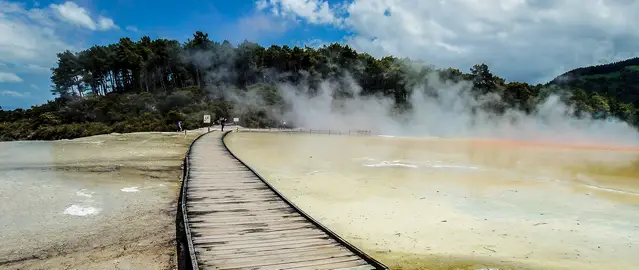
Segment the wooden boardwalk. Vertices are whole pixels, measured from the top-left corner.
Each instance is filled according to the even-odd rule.
[[[298,209],[274,189],[254,171],[232,155],[223,142],[223,134],[215,132],[204,135],[195,141],[187,158],[186,194],[187,234],[192,242],[192,247],[196,262],[195,269],[386,269],[386,267],[350,245]]]

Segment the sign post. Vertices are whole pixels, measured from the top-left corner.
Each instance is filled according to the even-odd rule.
[[[203,122],[206,124],[208,124],[207,127],[208,132],[210,132],[211,115],[204,115],[203,118]]]
[[[236,127],[236,132],[240,130],[239,129],[237,126],[238,121],[239,123],[239,118],[235,117],[234,119],[233,117],[233,122],[235,123]]]

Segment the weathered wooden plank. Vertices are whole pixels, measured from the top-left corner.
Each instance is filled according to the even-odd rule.
[[[324,263],[339,263],[347,261],[359,260],[360,258],[352,254],[347,256],[336,257],[329,255],[320,254],[320,255],[301,257],[292,256],[288,257],[278,257],[267,260],[259,260],[247,262],[240,262],[236,263],[232,262],[226,263],[217,263],[219,269],[243,269],[268,266],[276,266],[276,269],[280,269],[286,267],[293,267],[306,266],[321,262]]]
[[[211,256],[217,252],[227,250],[242,251],[240,250],[249,249],[262,248],[266,249],[273,250],[277,248],[283,248],[292,245],[312,244],[318,246],[326,244],[327,239],[304,239],[300,240],[285,241],[275,242],[270,243],[254,244],[239,245],[231,246],[226,246],[218,244],[198,244],[196,247],[203,248],[207,251],[212,251]]]
[[[269,217],[274,216],[294,215],[299,216],[293,209],[284,209],[282,210],[278,209],[276,210],[267,210],[258,212],[242,211],[234,212],[218,211],[210,213],[204,212],[200,212],[199,211],[197,215],[193,215],[189,218],[200,218],[198,217],[206,218],[210,220],[230,218],[230,219],[247,217],[254,218],[259,218],[265,216]]]
[[[214,245],[222,247],[226,249],[240,247],[248,247],[264,245],[267,246],[271,246],[276,244],[285,242],[286,243],[292,242],[293,243],[299,243],[302,241],[321,240],[325,240],[329,236],[323,235],[286,235],[286,236],[266,238],[260,239],[256,237],[241,239],[233,239],[227,240],[211,239],[197,243],[198,246],[207,246]]]
[[[188,191],[193,191],[198,190],[204,193],[205,195],[207,192],[224,191],[245,191],[249,190],[248,188],[238,187],[232,187],[234,188],[228,187],[224,187],[220,188],[214,187],[206,187],[199,188],[201,187],[196,187],[192,188],[190,187],[189,186]],[[267,187],[260,187],[256,188],[252,188],[250,189],[258,191],[263,190],[269,190],[269,188]]]
[[[189,216],[191,213],[198,214],[210,214],[224,212],[250,212],[253,210],[247,208],[239,207],[227,209],[211,209],[207,206],[202,207],[190,206],[192,207],[188,207]],[[272,211],[278,210],[285,211],[289,209],[288,207],[281,207],[277,206],[279,207],[266,207],[262,210],[269,211],[274,210]]]
[[[188,201],[187,204],[187,209],[189,209],[188,207],[193,206],[194,208],[199,207],[205,207],[206,209],[210,209],[214,210],[219,209],[231,209],[241,207],[247,209],[254,209],[257,211],[266,207],[285,207],[288,205],[282,201],[256,202],[235,203],[225,204],[213,201],[204,201]]]
[[[226,184],[244,184],[255,185],[260,183],[254,183],[254,180],[247,176],[234,176],[230,177],[198,177],[199,179],[193,183],[193,187],[211,187],[220,186]]]
[[[203,184],[195,184],[191,186],[189,186],[189,189],[196,189],[217,188],[236,188],[247,189],[261,188],[264,186],[254,183],[242,182],[224,181],[220,181],[219,185]]]
[[[248,255],[257,253],[262,252],[269,252],[282,250],[286,250],[290,253],[295,253],[296,250],[308,249],[311,248],[315,249],[328,248],[334,248],[338,249],[341,248],[340,244],[336,242],[332,243],[314,243],[297,243],[289,245],[279,246],[276,245],[268,246],[253,247],[237,249],[217,250],[211,253],[212,249],[204,247],[201,247],[201,250],[207,251],[206,256],[214,256],[217,254],[236,254],[241,255],[243,254]]]
[[[335,270],[367,270],[376,269],[370,265],[366,264],[365,265],[353,266],[346,267],[337,269]]]
[[[236,258],[234,257],[255,257],[264,255],[265,256],[286,256],[289,254],[301,254],[305,252],[316,252],[319,250],[340,250],[350,252],[350,251],[340,246],[338,242],[333,244],[306,244],[306,246],[291,248],[290,246],[282,247],[275,249],[271,246],[266,247],[262,247],[258,249],[254,248],[250,250],[245,249],[233,250],[219,250],[210,255],[213,257]]]
[[[270,202],[260,206],[259,204],[229,204],[227,205],[211,203],[204,203],[189,202],[187,205],[187,211],[191,212],[204,211],[220,211],[224,210],[229,211],[245,212],[250,211],[258,211],[261,209],[269,210],[278,209],[283,209],[287,208],[287,205],[283,203]]]
[[[218,237],[226,235],[251,235],[254,233],[279,233],[290,232],[307,229],[316,229],[311,226],[304,226],[296,228],[274,229],[264,229],[258,228],[232,231],[214,230],[209,230],[200,228],[195,230],[194,233],[195,236],[203,236]]]
[[[250,228],[289,228],[286,226],[292,226],[295,224],[306,224],[306,220],[303,219],[299,220],[281,219],[276,220],[272,220],[268,221],[263,220],[245,221],[219,222],[210,221],[192,222],[194,227],[201,228],[205,227],[209,229],[226,228],[232,226],[239,230]]]
[[[206,241],[212,240],[227,241],[249,239],[256,239],[260,240],[277,239],[282,237],[291,236],[324,236],[323,232],[312,229],[305,229],[303,230],[298,230],[282,232],[273,232],[257,233],[235,234],[211,235],[204,236],[194,239],[194,243],[200,243]]]
[[[294,229],[307,228],[311,228],[315,227],[311,224],[301,222],[296,223],[272,224],[270,225],[263,222],[261,227],[260,224],[247,225],[243,226],[232,224],[232,226],[224,226],[226,225],[214,226],[209,223],[193,223],[191,227],[195,230],[196,229],[200,229],[204,231],[211,231],[231,233],[232,232],[270,232],[286,230]]]
[[[268,218],[257,218],[253,217],[243,218],[234,218],[232,219],[228,218],[222,219],[200,218],[199,217],[195,218],[190,218],[191,223],[199,223],[197,222],[203,223],[229,226],[227,225],[246,223],[255,222],[259,222],[269,224],[273,224],[277,222],[283,223],[284,222],[306,222],[305,218],[298,216],[292,215],[294,216],[290,216],[284,217],[280,216]]]
[[[345,269],[362,270],[369,270],[376,269],[363,260],[359,259],[357,260],[352,260],[339,263],[329,262],[322,262],[303,264],[285,267],[261,268],[264,269],[298,269],[319,270],[337,269],[336,270],[342,269],[347,270]]]
[[[330,248],[324,250],[318,249],[310,251],[299,251],[284,253],[275,253],[260,255],[222,256],[218,254],[214,254],[212,258],[216,259],[216,263],[223,265],[227,263],[231,264],[246,263],[250,263],[258,261],[262,263],[281,263],[284,258],[284,260],[288,259],[294,261],[295,258],[318,258],[316,257],[325,258],[346,257],[355,256],[350,251]]]
[[[200,188],[194,188],[187,190],[188,195],[207,196],[239,196],[246,197],[244,196],[263,195],[275,195],[268,189],[261,188],[255,189],[217,189],[213,187],[209,187],[205,188],[204,187]],[[216,192],[209,192],[212,190],[216,190]]]
[[[270,202],[281,201],[278,197],[273,196],[272,197],[268,197],[246,198],[224,198],[226,197],[218,198],[205,197],[195,198],[190,198],[190,202],[204,202],[208,203],[231,204],[236,204],[259,203],[263,203]]]
[[[264,192],[257,193],[253,192],[241,192],[233,193],[223,192],[219,192],[211,194],[205,194],[194,192],[188,193],[189,197],[189,200],[200,200],[205,199],[209,200],[224,199],[257,199],[270,198],[274,198],[281,199],[272,193]]]

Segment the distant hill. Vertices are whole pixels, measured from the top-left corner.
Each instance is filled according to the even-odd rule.
[[[639,104],[639,57],[617,62],[607,64],[578,68],[565,73],[552,80],[549,84],[556,85],[573,89],[578,88],[583,89],[587,94],[596,93],[605,96],[612,97],[621,102],[634,104],[636,108]]]

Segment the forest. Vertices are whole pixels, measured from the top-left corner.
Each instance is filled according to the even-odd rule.
[[[595,93],[613,98],[622,102],[632,104],[637,108],[639,104],[639,57],[612,63],[574,69],[559,76],[549,83],[566,88],[575,88],[582,89],[588,93]]]
[[[499,97],[498,101],[482,105],[482,109],[499,115],[510,108],[533,114],[540,102],[551,93],[560,94],[565,102],[573,106],[575,117],[618,118],[638,126],[637,115],[639,92],[636,83],[639,79],[638,59],[606,65],[583,68],[566,73],[546,85],[507,81],[491,73],[487,64],[477,63],[466,72],[453,68],[438,68],[413,61],[389,56],[377,58],[365,53],[359,53],[348,46],[336,43],[317,48],[273,45],[267,48],[247,40],[235,46],[229,41],[216,42],[209,39],[208,34],[198,31],[183,44],[176,40],[152,39],[146,36],[137,41],[125,38],[106,46],[97,45],[80,52],[65,51],[57,55],[58,61],[52,69],[51,84],[52,99],[46,103],[26,109],[0,110],[0,140],[44,140],[67,139],[117,132],[121,133],[147,131],[175,131],[177,121],[182,121],[184,129],[202,127],[202,114],[212,114],[214,119],[222,117],[230,119],[242,110],[241,126],[250,127],[267,127],[276,125],[278,120],[268,113],[274,108],[285,111],[287,105],[278,92],[279,84],[305,85],[309,95],[313,95],[323,81],[340,79],[348,75],[363,89],[359,95],[381,96],[393,99],[396,112],[400,114],[412,109],[409,98],[416,85],[425,84],[435,76],[440,81],[467,82],[474,96],[493,94]],[[249,92],[258,94],[260,106],[246,108],[235,99],[229,97],[229,93],[239,96]],[[336,99],[353,98],[348,89],[349,85],[343,84],[333,93]]]

